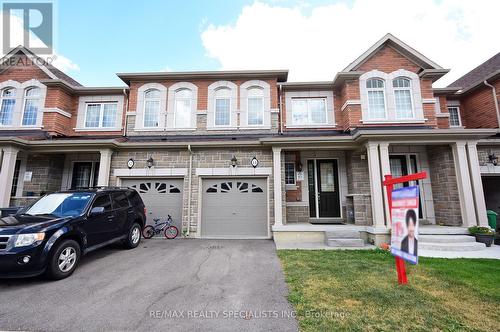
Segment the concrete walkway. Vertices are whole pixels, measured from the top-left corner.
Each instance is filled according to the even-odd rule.
[[[481,258],[500,259],[500,245],[493,245],[490,247],[488,247],[482,250],[470,251],[448,251],[426,250],[421,250],[418,255],[424,257],[449,258]]]

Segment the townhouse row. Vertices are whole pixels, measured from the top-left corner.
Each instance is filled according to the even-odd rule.
[[[420,218],[422,225],[443,225],[462,230],[469,225],[487,225],[486,208],[498,209],[500,199],[496,193],[500,171],[497,165],[499,120],[498,101],[500,88],[498,55],[448,88],[433,88],[433,83],[449,72],[389,33],[327,82],[287,82],[287,70],[130,73],[118,73],[124,87],[85,87],[49,64],[41,63],[30,50],[20,47],[5,56],[20,59],[19,64],[0,70],[0,145],[2,149],[0,180],[5,189],[0,194],[0,206],[26,205],[45,193],[75,188],[112,185],[136,187],[145,202],[149,217],[162,217],[171,214],[185,236],[211,238],[267,238],[318,241],[330,225],[344,224],[358,227],[367,242],[386,242],[390,231],[388,207],[382,180],[387,173],[397,176],[426,170],[428,178],[420,182]]]

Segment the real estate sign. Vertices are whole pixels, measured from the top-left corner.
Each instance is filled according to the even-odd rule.
[[[418,215],[419,193],[418,185],[396,189],[392,191],[392,210],[391,253],[413,264],[418,264]]]

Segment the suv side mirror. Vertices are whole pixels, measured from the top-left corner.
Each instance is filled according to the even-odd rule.
[[[103,214],[105,210],[104,207],[100,206],[98,207],[93,207],[90,212],[89,216],[95,216],[101,214]]]

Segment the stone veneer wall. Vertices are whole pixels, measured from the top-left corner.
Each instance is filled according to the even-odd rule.
[[[289,223],[305,223],[309,222],[309,207],[307,206],[290,205],[286,206],[286,222]]]
[[[61,187],[65,156],[57,154],[45,154],[43,155],[29,155],[26,164],[26,171],[29,171],[33,172],[31,182],[24,182],[23,193],[25,197],[27,192],[33,192],[35,196],[39,196],[42,192],[49,193],[59,191]],[[20,176],[24,176],[21,173]]]
[[[436,224],[442,224],[450,226],[458,226],[462,225],[462,221],[459,196],[455,169],[453,155],[452,151],[450,146],[427,146],[430,170],[430,175],[432,186]]]
[[[207,148],[199,149],[193,148],[192,180],[191,193],[191,215],[190,230],[192,237],[198,228],[198,209],[200,177],[195,175],[196,168],[230,168],[230,160],[234,154],[237,158],[239,167],[251,167],[251,159],[255,156],[259,161],[259,167],[268,167],[272,168],[272,151],[269,149],[262,149],[250,148],[246,149],[225,147],[226,148]],[[135,162],[134,169],[146,168],[146,160],[150,157],[154,158],[155,168],[185,168],[187,171],[189,167],[189,151],[186,149],[166,149],[162,150],[156,149],[151,151],[139,150],[118,151],[113,154],[111,164],[110,185],[117,185],[117,178],[114,176],[113,169],[126,169],[127,161],[132,157]],[[188,177],[184,177],[183,200],[183,227],[187,226],[189,221],[188,212],[188,197],[189,193],[188,184]],[[274,213],[273,182],[272,175],[270,175],[268,192],[269,206],[270,224],[274,224]],[[220,176],[223,178],[228,176]]]
[[[368,163],[365,152],[356,152],[348,151],[346,154],[346,166],[347,176],[348,192],[349,196],[347,202],[347,208],[346,219],[358,225],[372,225],[372,215],[370,189],[370,183],[368,169]],[[353,215],[349,215],[349,209],[355,213]],[[364,155],[365,159],[360,158]]]
[[[500,158],[500,147],[496,146],[477,146],[478,155],[479,163],[480,166],[483,166],[489,163],[491,164],[487,156],[491,153],[495,154],[496,156]],[[500,159],[499,161],[499,166],[500,164]]]

